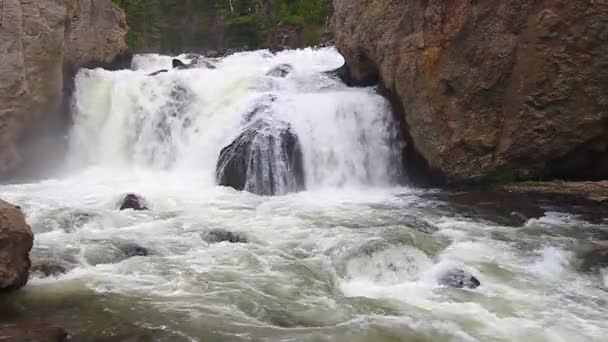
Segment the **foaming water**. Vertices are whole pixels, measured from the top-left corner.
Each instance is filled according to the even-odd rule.
[[[606,225],[589,223],[571,214],[552,211],[519,227],[506,227],[480,216],[468,214],[435,197],[435,192],[396,186],[399,145],[386,101],[369,88],[350,89],[322,72],[341,66],[342,58],[332,49],[288,51],[275,55],[260,51],[207,60],[215,69],[174,70],[151,77],[148,73],[171,67],[170,56],[137,56],[131,71],[84,70],[78,75],[69,172],[62,178],[0,187],[0,198],[22,206],[36,235],[32,265],[60,265],[67,273],[49,277],[34,273],[28,286],[17,294],[0,298],[0,319],[50,321],[68,329],[76,342],[102,337],[108,340],[204,341],[604,341],[608,330],[604,273],[595,275],[576,272],[574,250],[580,230],[607,231]],[[243,130],[243,118],[260,106],[298,133],[306,176],[306,190],[281,196],[260,196],[214,185],[218,154]],[[472,273],[482,282],[476,290],[450,288],[439,283],[440,276],[457,268]],[[117,211],[118,201],[125,192],[139,193],[149,202],[150,211]],[[290,64],[294,69],[285,79],[265,75],[278,64]],[[238,243],[212,241],[208,237],[222,230],[239,237]],[[146,249],[146,256],[129,254],[134,247]],[[196,56],[180,56],[185,62]]]
[[[400,174],[399,150],[395,127],[388,102],[369,88],[349,88],[324,73],[340,66],[344,61],[334,50],[329,49],[292,51],[274,55],[264,51],[241,53],[222,59],[207,61],[213,68],[197,68],[185,70],[171,70],[152,77],[147,74],[171,67],[171,57],[154,55],[136,56],[133,63],[134,71],[82,70],[76,78],[74,129],[71,137],[72,163],[76,165],[128,166],[183,171],[195,170],[206,177],[206,185],[214,185],[217,160],[220,151],[237,137],[250,115],[266,114],[267,126],[288,125],[296,132],[302,147],[307,184],[312,188],[351,185],[390,185]],[[287,64],[294,70],[284,78],[267,74],[274,68]]]

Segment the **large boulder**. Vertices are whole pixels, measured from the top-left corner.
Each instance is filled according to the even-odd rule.
[[[29,256],[29,253],[33,245],[33,234],[20,209],[6,202],[0,200],[0,292],[15,290],[23,286],[27,283],[31,264]]]
[[[0,109],[0,176],[6,176],[15,171],[24,159],[44,156],[47,163],[50,157],[41,151],[54,151],[50,137],[51,133],[57,133],[56,140],[60,143],[64,140],[62,131],[70,125],[67,110],[69,100],[64,92],[69,90],[72,77],[79,67],[92,62],[110,62],[127,48],[124,39],[127,29],[124,13],[113,5],[111,0],[39,0],[35,1],[3,0],[1,4],[0,33]],[[40,143],[25,152],[24,141]]]
[[[378,79],[390,96],[403,121],[409,141],[408,152],[416,155],[418,166],[434,172],[449,183],[510,180],[520,178],[566,178],[605,179],[608,175],[608,31],[608,0],[549,1],[521,0],[474,1],[402,1],[334,0],[334,16],[332,22],[336,45],[345,58],[352,78],[361,81]]]
[[[248,125],[231,144],[222,149],[218,160],[216,173],[218,185],[226,186],[260,195],[282,195],[303,190],[305,186],[302,152],[298,137],[287,123],[259,118]]]

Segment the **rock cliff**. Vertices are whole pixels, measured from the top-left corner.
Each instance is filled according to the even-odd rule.
[[[22,158],[20,145],[26,131],[34,124],[41,121],[53,121],[50,117],[59,114],[64,98],[65,67],[71,70],[90,62],[110,62],[118,54],[126,49],[124,39],[127,29],[124,13],[112,5],[111,0],[2,0],[0,14],[0,105],[0,174],[7,174],[19,166]]]
[[[420,1],[398,0],[334,0],[333,28],[337,47],[344,56],[354,80],[379,80],[393,99],[402,118],[412,153],[419,155],[430,172],[434,171],[449,183],[460,183],[537,178],[600,179],[608,177],[608,0],[488,0]]]
[[[29,277],[30,262],[29,253],[33,245],[33,234],[24,217],[20,209],[6,202],[0,200],[0,292],[14,290],[26,284]]]

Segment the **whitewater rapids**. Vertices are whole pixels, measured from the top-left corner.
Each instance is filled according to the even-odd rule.
[[[169,71],[152,77],[147,74],[171,67],[171,57],[154,55],[136,56],[131,71],[82,70],[76,78],[70,148],[63,176],[31,183],[0,186],[0,198],[22,206],[36,235],[32,264],[62,265],[68,273],[45,278],[35,274],[26,288],[14,295],[0,299],[0,320],[39,319],[53,322],[69,330],[76,341],[89,341],[91,337],[134,338],[144,341],[544,341],[563,342],[604,341],[608,335],[607,296],[600,278],[575,272],[571,245],[585,231],[605,233],[607,221],[592,223],[566,212],[548,211],[545,216],[515,228],[462,211],[434,196],[435,192],[399,186],[402,147],[388,103],[371,88],[349,88],[325,72],[339,67],[344,61],[332,47],[272,53],[265,51],[248,52],[208,61],[216,67]],[[239,133],[244,115],[262,103],[294,128],[302,145],[307,190],[273,198],[216,186],[215,174],[218,155]],[[439,274],[457,267],[475,274],[483,284],[476,290],[451,289],[438,285]],[[137,192],[148,200],[151,210],[140,212],[116,210],[121,194]],[[246,237],[248,243],[208,243],[204,234],[220,228]],[[133,243],[150,250],[148,256],[126,257],[120,248]],[[293,71],[284,78],[266,75],[281,63],[293,66]]]

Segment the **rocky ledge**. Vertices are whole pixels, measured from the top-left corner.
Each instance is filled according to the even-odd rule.
[[[19,208],[11,204],[0,200],[0,293],[17,289],[23,286],[27,283],[29,277],[30,263],[29,253],[33,245],[33,234],[26,222],[23,214]]]
[[[608,0],[549,0],[540,2],[533,0],[467,1],[334,0],[333,28],[336,45],[345,58],[353,79],[369,84],[378,81],[388,91],[401,118],[409,142],[408,159],[413,167],[424,167],[448,183],[459,184],[500,180],[553,179],[599,180],[608,178],[608,7]]]

